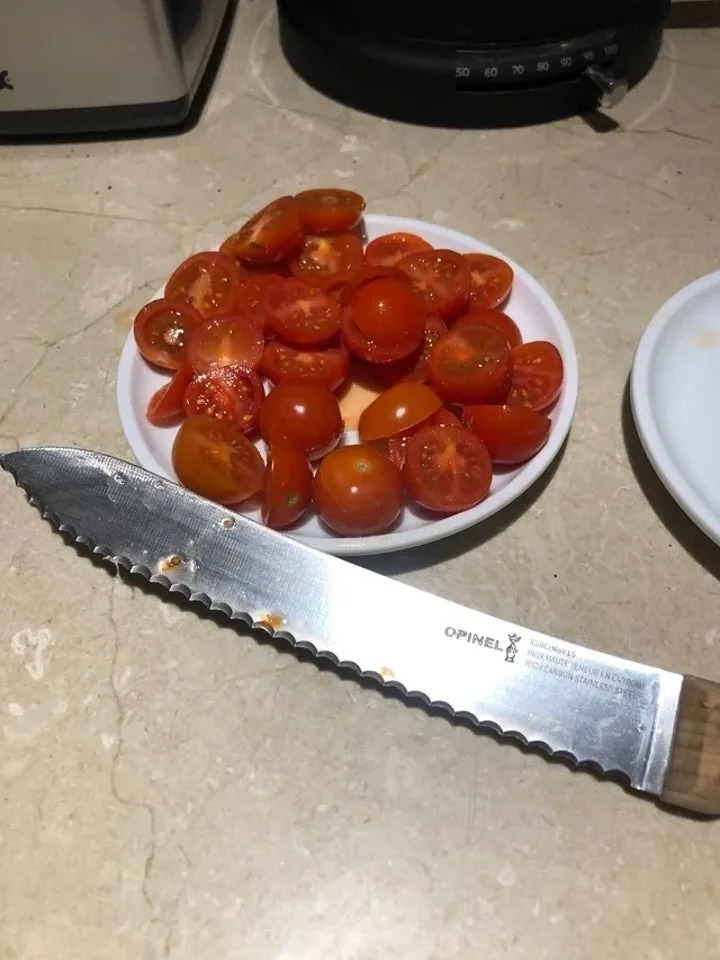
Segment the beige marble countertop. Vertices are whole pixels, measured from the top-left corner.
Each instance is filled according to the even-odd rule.
[[[2,475],[0,561],[4,583],[0,637],[0,959],[5,960],[220,960],[440,960],[555,960],[720,957],[720,825],[674,815],[619,788],[412,708],[131,586],[75,554]],[[423,217],[481,236],[526,266],[554,295],[574,330],[582,370],[579,403],[569,446],[550,481],[483,528],[378,567],[420,587],[561,636],[675,670],[720,678],[720,552],[692,527],[665,494],[639,451],[623,395],[636,343],[653,312],[678,288],[717,267],[720,244],[720,30],[673,30],[652,73],[614,112],[619,128],[600,134],[578,119],[537,128],[482,133],[412,128],[353,113],[296,82],[279,53],[271,2],[256,0],[241,7],[220,75],[198,127],[182,135],[139,140],[0,148],[0,445],[78,444],[129,457],[115,408],[115,366],[135,310],[183,256],[223,237],[240,218],[277,193],[335,181],[362,190],[372,211]]]

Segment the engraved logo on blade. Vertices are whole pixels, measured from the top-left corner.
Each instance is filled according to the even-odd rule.
[[[448,626],[444,632],[446,637],[455,638],[475,646],[505,654],[505,662],[515,663],[515,656],[519,653],[518,644],[521,638],[515,634],[509,635],[510,643],[504,648],[499,640],[491,636],[480,634],[469,630]]]
[[[520,636],[516,634],[508,634],[509,643],[505,649],[505,662],[511,663],[515,663],[515,658],[519,650],[518,646],[521,640]]]

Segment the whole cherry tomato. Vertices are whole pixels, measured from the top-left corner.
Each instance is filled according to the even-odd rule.
[[[397,518],[401,510],[403,494],[402,480],[398,468],[386,457],[364,443],[337,448],[323,459],[315,476],[313,493],[314,503],[322,520],[335,532],[345,536],[373,535],[386,530]]]

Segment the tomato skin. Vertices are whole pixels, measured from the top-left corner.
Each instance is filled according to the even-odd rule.
[[[410,287],[409,278],[400,270],[394,267],[383,267],[361,266],[360,268],[349,273],[339,296],[340,302],[344,305],[349,304],[353,297],[363,286],[377,280],[391,280],[398,281]]]
[[[317,234],[344,232],[351,230],[359,221],[365,209],[366,203],[362,196],[352,191],[334,188],[306,190],[294,196],[298,204],[302,227],[305,232]]]
[[[236,295],[234,312],[258,325],[261,330],[265,330],[268,324],[268,318],[263,305],[264,292],[277,281],[283,279],[278,273],[269,273],[264,275],[250,276],[241,282]]]
[[[514,407],[490,405],[472,405],[464,407],[463,418],[466,424],[485,444],[493,461],[498,464],[513,465],[525,462],[537,453],[546,443],[550,433],[551,423],[549,418],[538,412],[525,407]]]
[[[420,505],[435,512],[450,513],[468,509],[478,504],[489,494],[492,478],[492,465],[489,453],[483,443],[467,429],[448,426],[428,425],[413,433],[408,440],[403,471],[403,478],[410,497]]]
[[[265,345],[261,367],[264,375],[275,384],[288,380],[294,380],[318,384],[331,391],[337,390],[348,376],[350,365],[350,353],[342,342],[315,349],[307,349],[297,348],[275,340]]]
[[[230,314],[211,318],[200,325],[193,331],[188,344],[188,361],[196,373],[206,373],[218,367],[240,365],[249,370],[256,370],[261,362],[264,343],[263,335],[259,327],[238,314]]]
[[[177,370],[185,364],[187,358],[188,344],[193,330],[202,324],[204,318],[191,306],[184,302],[160,298],[145,305],[136,316],[133,327],[134,339],[140,353],[147,362],[166,370]]]
[[[183,409],[187,415],[205,415],[214,419],[231,423],[244,433],[251,431],[256,425],[258,412],[264,396],[264,391],[261,381],[257,375],[241,367],[224,366],[203,374],[195,374],[185,390],[183,401]]]
[[[442,400],[429,386],[418,382],[403,382],[392,387],[380,394],[362,413],[359,420],[358,430],[361,441],[366,442],[386,438],[405,431],[428,419],[442,407]]]
[[[180,483],[190,490],[207,499],[226,505],[236,504],[246,500],[262,488],[265,468],[262,458],[255,447],[242,432],[232,425],[206,416],[189,416],[181,425],[173,443],[172,454],[173,469]]]
[[[149,402],[146,411],[146,418],[153,426],[160,427],[171,425],[183,415],[183,399],[186,388],[193,376],[192,370],[189,365],[185,365],[175,372],[171,380],[156,391]]]
[[[505,338],[512,349],[522,344],[522,335],[515,321],[502,311],[492,308],[471,304],[470,308],[467,313],[462,314],[453,324],[452,330],[461,329],[466,326],[479,323],[497,329]]]
[[[502,402],[509,392],[512,371],[510,349],[506,339],[496,329],[479,324],[472,324],[458,330],[452,329],[437,341],[430,352],[427,362],[430,383],[444,400],[461,404]]]
[[[377,237],[368,244],[365,253],[366,262],[372,267],[395,267],[404,257],[414,253],[426,252],[432,250],[432,245],[422,238],[412,233],[396,232]]]
[[[166,283],[164,293],[166,298],[181,300],[190,304],[205,318],[233,310],[239,284],[239,272],[234,259],[220,252],[212,251],[197,253],[187,258],[173,273]]]
[[[273,201],[260,210],[235,233],[226,239],[222,246],[224,252],[230,253],[237,259],[254,264],[269,264],[277,262],[290,255],[301,244],[302,232],[298,203],[293,197],[285,196]]]
[[[287,440],[277,440],[268,447],[265,481],[264,499],[262,507],[262,519],[265,524],[274,529],[284,529],[295,523],[307,509],[312,499],[313,474],[306,456],[298,446]]]
[[[286,341],[296,346],[312,346],[327,342],[338,332],[340,325],[341,307],[336,301],[322,291],[294,278],[287,278],[267,286],[263,295],[262,305],[271,328]]]
[[[338,448],[323,458],[315,476],[313,494],[314,503],[323,522],[338,534],[345,536],[358,536],[378,534],[387,529],[398,517],[402,506],[403,492],[402,478],[396,466],[387,458],[368,445],[356,444]]]
[[[349,271],[357,270],[363,265],[364,255],[362,241],[352,233],[328,235],[306,235],[289,263],[291,273],[298,278],[317,284],[320,280]]]
[[[425,311],[422,303],[407,283],[391,279],[377,279],[363,285],[354,293],[347,307],[355,324],[364,336],[381,347],[389,346],[410,345],[414,349],[422,343],[425,326]]]
[[[267,444],[279,439],[292,441],[312,459],[323,456],[336,445],[343,431],[343,422],[338,401],[333,393],[318,384],[287,380],[278,384],[268,395],[260,408],[259,421],[260,434]]]
[[[476,304],[493,308],[498,306],[509,296],[514,280],[514,272],[508,263],[492,255],[480,253],[472,253],[463,255],[470,271],[470,287],[469,296],[471,301]]]
[[[374,364],[385,364],[408,357],[416,350],[418,345],[411,341],[401,344],[379,344],[364,335],[355,323],[350,308],[346,307],[343,311],[341,321],[341,328],[344,341],[350,352],[361,359]]]
[[[407,274],[416,292],[425,301],[428,311],[438,315],[444,320],[451,320],[463,310],[468,300],[470,285],[470,272],[467,264],[461,255],[454,251],[442,249],[433,250],[408,255],[398,262],[397,267]]]
[[[507,406],[526,406],[536,411],[547,410],[555,401],[560,393],[564,378],[564,367],[561,355],[555,346],[547,341],[531,341],[515,348],[512,352],[513,371],[511,388],[506,402]]]

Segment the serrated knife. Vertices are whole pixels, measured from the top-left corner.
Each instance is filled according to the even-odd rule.
[[[65,447],[34,447],[0,455],[0,462],[48,520],[104,559],[293,644],[419,699],[573,762],[623,776],[635,790],[651,793],[670,805],[720,816],[720,683],[650,667],[570,643],[437,597],[305,546],[130,463],[97,452]]]

